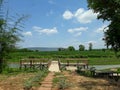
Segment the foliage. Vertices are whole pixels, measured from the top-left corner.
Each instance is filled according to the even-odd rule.
[[[28,82],[27,80],[24,84],[24,90],[30,90],[32,87],[32,82],[28,80]]]
[[[89,43],[89,51],[93,50],[92,49],[92,45],[93,47],[92,43]]]
[[[89,69],[84,69],[83,67],[79,66],[78,66],[76,71],[78,74],[90,77],[94,75],[95,68],[93,67],[92,67]]]
[[[13,51],[18,52],[33,52],[33,51],[26,48],[21,49],[17,49],[17,48]]]
[[[40,71],[36,74],[37,75],[33,77],[28,79],[28,80],[24,82],[24,90],[30,90],[32,87],[33,86],[39,85],[39,81],[40,83],[46,75],[47,77],[48,71],[46,70],[42,70],[44,71]]]
[[[87,0],[88,2],[88,6],[89,8],[94,10],[94,12],[98,14],[98,19],[103,19],[105,22],[105,20],[110,21],[110,23],[104,32],[105,35],[103,40],[105,41],[107,47],[110,46],[112,46],[112,48],[115,52],[117,55],[117,53],[120,49],[120,22],[119,24],[120,20],[120,7],[119,9],[120,5],[120,0]]]
[[[5,16],[2,12],[4,11],[2,10],[4,2],[3,1],[5,0],[1,0],[0,3],[0,73],[1,73],[5,62],[4,61],[5,57],[8,56],[9,52],[14,48],[15,48],[15,46],[16,42],[20,41],[20,35],[21,37],[20,33],[22,26],[22,22],[25,20],[26,16],[24,15],[18,18],[19,19],[13,18],[15,19],[9,17],[11,16],[8,16],[8,11],[7,11]],[[8,23],[10,22],[14,22],[12,24]]]
[[[75,48],[73,46],[69,46],[68,49],[68,51],[75,51]]]
[[[79,51],[84,51],[85,50],[85,46],[83,45],[79,45]]]
[[[120,7],[119,9],[120,5],[120,0],[87,0],[88,2],[88,7],[94,10],[94,12],[99,13],[98,15],[98,19],[101,19],[111,21],[116,17],[118,18],[119,14]]]
[[[60,78],[59,81],[58,86],[60,90],[65,90],[65,89],[70,87],[70,85],[68,81],[67,82],[65,78]]]
[[[118,68],[117,71],[117,73],[120,73],[120,68]]]
[[[57,85],[60,90],[64,90],[70,87],[71,85],[67,80],[65,76],[63,74],[59,73],[55,73],[55,77],[56,76],[53,80],[54,87],[57,83]]]
[[[64,48],[58,48],[58,51],[66,51],[68,49]]]
[[[119,21],[115,21],[117,20],[111,22],[109,26],[108,25],[109,29],[106,31],[105,31],[104,35],[105,33],[105,38],[104,39],[107,45],[108,46],[112,46],[112,48],[115,52],[116,55],[117,53],[120,49],[120,28],[119,30],[120,26],[120,22],[119,24],[120,20],[119,18]],[[117,24],[117,22],[118,22],[118,23]]]

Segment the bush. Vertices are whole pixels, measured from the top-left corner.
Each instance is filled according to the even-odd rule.
[[[63,90],[69,87],[70,85],[68,81],[67,82],[65,78],[60,78],[59,81],[58,85],[59,89]]]
[[[56,78],[53,79],[53,85],[57,85],[59,90],[63,90],[68,88],[72,85],[66,80],[66,76],[65,78],[64,75],[60,73],[55,73]]]
[[[33,87],[31,86],[38,85],[41,80],[42,82],[42,80],[48,73],[48,71],[46,70],[42,71],[40,71],[35,77],[31,78],[26,81],[25,80],[24,86],[24,90],[29,90]]]
[[[30,90],[32,87],[32,81],[29,81],[29,80],[25,82],[24,85],[24,90]]]

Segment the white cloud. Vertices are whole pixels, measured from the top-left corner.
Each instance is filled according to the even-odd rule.
[[[24,32],[23,35],[26,36],[32,36],[32,32],[28,31],[29,32]]]
[[[54,34],[58,33],[58,31],[56,27],[54,27],[51,29],[46,29],[48,28],[44,29],[43,28],[36,26],[34,26],[33,29],[34,30],[40,33],[41,34],[46,34],[47,35]]]
[[[77,36],[76,37],[81,35],[83,30],[84,31],[85,31],[89,28],[87,27],[78,27],[80,28],[76,28],[68,29],[69,34],[70,33],[75,35],[73,36]]]
[[[84,9],[83,8],[79,8],[75,13],[74,16],[77,17],[81,14],[84,13]]]
[[[108,28],[107,25],[104,25],[102,26],[95,31],[97,33],[103,33],[104,30],[105,32]]]
[[[68,29],[69,34],[70,33],[73,33],[83,31],[85,31],[89,28],[87,27],[78,27],[80,28],[76,28]]]
[[[83,13],[77,12],[76,11],[77,16],[75,16],[77,20],[81,23],[88,23],[93,22],[91,21],[97,18],[97,14],[95,12],[94,14],[92,10],[86,10],[88,11],[83,11]]]
[[[73,16],[72,12],[71,12],[68,10],[66,10],[63,15],[63,18],[67,20],[71,19]]]
[[[79,8],[79,9],[75,11],[75,13],[70,12],[72,11],[67,10],[64,12],[63,17],[63,18],[68,20],[72,18],[78,19],[77,20],[78,22],[83,23],[88,23],[93,22],[91,21],[97,18],[97,13],[93,13],[93,11],[91,10],[86,10],[86,12],[83,8]]]

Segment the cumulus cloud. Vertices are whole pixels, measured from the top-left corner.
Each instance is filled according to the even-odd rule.
[[[104,30],[105,32],[108,28],[107,25],[104,25],[100,27],[94,32],[99,33],[103,33]]]
[[[85,31],[89,28],[87,27],[80,27],[78,28],[74,28],[68,29],[68,32],[72,34],[74,34],[75,37],[76,35],[76,37],[81,35],[83,30],[84,31]]]
[[[46,28],[44,29],[40,27],[36,26],[34,26],[33,29],[34,30],[40,33],[41,34],[46,34],[47,35],[54,34],[58,33],[58,31],[56,27],[54,27],[51,29]]]
[[[32,36],[32,32],[28,31],[29,32],[24,32],[23,35],[26,36]]]
[[[71,19],[73,16],[72,12],[71,12],[68,10],[66,10],[63,15],[63,18],[67,20]]]
[[[67,10],[63,13],[63,18],[68,20],[72,18],[75,18],[78,22],[83,23],[83,24],[93,22],[91,21],[97,18],[97,13],[93,13],[93,11],[91,10],[85,10],[82,8],[80,8],[73,13],[71,11]]]

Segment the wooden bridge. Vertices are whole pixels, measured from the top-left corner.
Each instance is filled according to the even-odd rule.
[[[24,59],[20,60],[20,70],[22,68],[26,68],[24,69],[29,68],[38,68],[42,69],[44,67],[49,68],[50,64],[51,66],[51,61],[58,61],[58,65],[61,70],[61,67],[65,66],[63,67],[72,66],[77,66],[75,67],[80,66],[84,68],[88,68],[88,60],[86,59],[77,58],[73,59],[69,58],[63,59],[54,59],[56,60],[51,59],[47,59],[43,58],[44,59],[41,58],[39,59]]]

